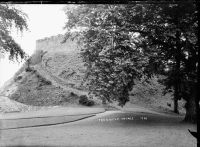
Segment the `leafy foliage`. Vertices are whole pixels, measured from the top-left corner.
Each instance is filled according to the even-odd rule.
[[[125,5],[116,6],[114,5],[81,5],[72,10],[67,10],[66,12],[68,16],[69,21],[67,22],[66,27],[69,30],[73,28],[85,27],[81,33],[79,37],[80,42],[83,46],[82,51],[82,56],[85,62],[88,69],[87,75],[87,79],[89,79],[89,90],[96,96],[100,97],[103,101],[103,102],[115,100],[119,101],[119,105],[124,105],[128,100],[128,93],[132,88],[134,84],[134,79],[139,77],[142,75],[143,67],[146,63],[144,54],[143,54],[141,46],[137,46],[137,44],[142,44],[142,40],[135,37],[138,34],[133,34],[130,30],[131,22],[128,21],[127,15],[122,14],[127,12]]]
[[[22,32],[26,29],[28,29],[26,21],[26,14],[15,8],[11,5],[4,4],[0,4],[0,52],[2,53],[9,52],[9,59],[12,60],[16,59],[18,61],[19,56],[22,59],[26,58],[27,56],[26,54],[21,48],[14,40],[10,34],[11,34],[10,30],[14,27],[21,32]]]
[[[190,1],[187,2],[174,4],[146,4],[114,5],[78,5],[65,10],[68,20],[65,28],[69,31],[75,28],[82,28],[82,32],[75,33],[74,37],[78,36],[83,49],[82,56],[88,68],[88,74],[86,78],[89,79],[90,90],[96,95],[103,99],[105,98],[107,101],[114,100],[118,100],[122,106],[124,104],[128,101],[128,93],[134,84],[133,80],[144,74],[148,75],[149,77],[154,74],[165,74],[167,78],[164,81],[167,89],[174,88],[175,90],[175,98],[189,100],[192,88],[196,81],[197,55],[197,16],[197,12],[195,4]],[[66,36],[70,36],[69,32]]]
[[[81,95],[79,101],[80,104],[87,106],[93,106],[95,104],[93,100],[89,100],[86,95]]]
[[[148,71],[155,73],[155,72],[164,74],[168,77],[163,81],[166,86],[166,90],[173,88],[174,90],[174,104],[175,102],[174,112],[177,112],[177,101],[183,98],[186,102],[187,107],[186,108],[187,113],[189,109],[193,109],[190,113],[192,112],[193,118],[189,118],[189,121],[194,121],[195,117],[195,109],[194,100],[196,95],[197,73],[197,57],[198,53],[197,36],[197,30],[198,25],[197,16],[197,11],[195,3],[190,1],[182,3],[177,4],[157,5],[150,5],[143,10],[148,12],[143,18],[144,23],[142,24],[147,32],[149,32],[147,36],[147,42],[148,46],[155,49],[155,56],[149,56],[150,60],[154,66]],[[148,14],[154,19],[148,20]],[[168,72],[164,72],[164,68],[168,68]],[[152,13],[155,16],[151,16]],[[186,114],[186,119],[188,119]]]
[[[175,87],[177,83],[179,84],[177,89],[179,94],[184,95],[185,89],[183,85],[187,84],[191,81],[195,82],[196,63],[197,61],[197,38],[196,34],[197,26],[197,13],[195,5],[189,2],[188,3],[160,6],[156,9],[162,8],[157,16],[157,22],[152,26],[155,26],[155,29],[149,26],[147,27],[151,29],[151,32],[156,32],[151,36],[151,41],[152,45],[156,45],[160,50],[158,53],[162,56],[158,56],[157,59],[162,61],[165,66],[169,69],[169,72],[167,73],[168,77],[166,81],[167,88]],[[179,96],[182,97],[184,96]]]

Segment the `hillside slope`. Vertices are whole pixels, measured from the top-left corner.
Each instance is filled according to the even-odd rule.
[[[1,95],[7,96],[14,100],[25,104],[38,106],[61,105],[74,105],[78,104],[79,97],[77,96],[83,95],[87,95],[87,92],[73,88],[76,84],[82,83],[81,82],[84,70],[83,63],[78,57],[78,52],[77,47],[74,42],[69,40],[63,44],[60,43],[63,37],[62,35],[59,35],[55,37],[46,38],[42,40],[37,40],[37,47],[35,52],[27,63],[23,65],[23,66],[7,84],[5,84],[1,91]]]
[[[80,56],[80,51],[76,41],[71,41],[69,38],[66,43],[61,43],[63,39],[63,35],[58,35],[36,41],[36,51],[32,56],[22,67],[15,75],[10,81],[9,80],[0,91],[0,95],[7,96],[13,100],[25,104],[35,106],[53,106],[57,105],[68,106],[79,106],[79,100],[81,95],[87,95],[88,91],[86,89],[84,81],[83,81],[86,68],[85,69],[84,64]],[[172,96],[168,94],[164,96],[162,94],[163,86],[158,83],[158,79],[154,77],[150,80],[150,84],[145,84],[139,81],[134,88],[130,93],[130,103],[136,104],[145,107],[166,111],[170,111],[173,109]],[[96,105],[99,106],[101,105],[101,101],[97,99],[94,99]],[[180,108],[181,112],[184,112],[183,107],[184,102],[181,102]]]

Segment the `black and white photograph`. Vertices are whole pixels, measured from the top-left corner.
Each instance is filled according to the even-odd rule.
[[[0,147],[200,147],[200,111],[199,107],[200,93],[200,56],[199,39],[200,35],[199,24],[199,0],[167,1],[158,1],[148,0],[146,1],[113,2],[107,3],[98,1],[88,2],[60,2],[54,3],[42,1],[22,2],[0,2]]]

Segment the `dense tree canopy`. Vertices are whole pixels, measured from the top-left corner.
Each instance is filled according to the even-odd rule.
[[[169,69],[166,75],[165,84],[167,89],[172,88],[174,89],[174,111],[178,112],[177,106],[179,102],[176,102],[182,98],[186,100],[186,109],[187,111],[185,120],[190,121],[194,121],[196,117],[195,114],[195,102],[197,78],[197,55],[198,50],[197,39],[197,34],[198,26],[196,5],[191,2],[185,2],[185,3],[162,5],[153,5],[153,7],[148,8],[148,14],[154,14],[154,21],[149,21],[146,19],[144,24],[149,33],[147,36],[148,45],[156,49],[156,57],[149,56],[152,62],[151,66],[154,64],[152,72],[159,71],[163,65]]]
[[[189,121],[195,119],[195,107],[194,103],[196,79],[197,79],[197,26],[197,12],[195,4],[190,1],[187,2],[174,4],[147,4],[143,3],[139,4],[119,5],[77,5],[73,7],[66,7],[65,11],[69,21],[66,24],[66,29],[70,30],[76,28],[83,28],[82,32],[77,34],[82,44],[82,56],[88,68],[88,75],[90,91],[101,98],[109,101],[112,100],[118,100],[121,105],[124,105],[128,100],[128,93],[134,84],[134,79],[142,76],[143,75],[150,76],[153,74],[165,74],[167,77],[164,82],[167,88],[174,88],[174,97],[175,103],[182,98],[187,101],[186,109],[188,113],[187,118]]]
[[[157,4],[141,5],[142,11],[142,15],[139,24],[143,26],[141,34],[146,38],[146,43],[151,53],[154,52],[153,54],[148,55],[149,61],[149,66],[147,69],[148,74],[154,73],[165,74],[167,77],[164,82],[166,86],[166,90],[172,88],[174,91],[174,112],[178,113],[178,101],[182,98],[186,100],[186,109],[187,111],[186,116],[186,120],[194,121],[195,117],[195,96],[196,91],[195,87],[197,82],[197,54],[198,50],[197,39],[197,32],[198,28],[197,13],[196,5],[190,1],[186,2],[174,4]],[[169,72],[163,72],[167,68]]]
[[[83,49],[82,56],[87,65],[88,69],[87,76],[89,80],[89,90],[94,94],[99,97],[104,101],[118,100],[120,105],[124,105],[128,100],[128,93],[132,88],[134,84],[134,80],[142,75],[143,68],[147,62],[144,55],[143,50],[138,44],[142,45],[142,40],[137,33],[130,31],[131,25],[131,21],[128,21],[128,14],[123,13],[128,13],[126,5],[117,6],[115,5],[82,5],[72,9],[74,11],[68,10],[66,12],[69,17],[70,21],[66,25],[68,29],[75,27],[85,27],[85,28],[81,35],[81,40],[83,44]]]
[[[23,59],[26,58],[26,54],[21,48],[15,41],[12,37],[10,32],[12,28],[16,28],[17,30],[21,32],[27,29],[28,29],[26,21],[26,14],[17,9],[12,5],[2,4],[0,4],[0,52],[1,54],[8,53],[9,53],[9,59],[12,60],[16,59],[18,61],[19,58]]]

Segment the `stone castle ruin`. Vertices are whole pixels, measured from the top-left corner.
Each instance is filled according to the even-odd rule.
[[[37,40],[36,43],[36,50],[41,50],[51,52],[56,52],[54,51],[59,52],[59,51],[63,52],[69,52],[77,50],[77,46],[78,48],[76,41],[73,41],[69,39],[64,43],[61,42],[64,40],[64,35],[60,34],[59,35],[50,37],[45,37],[47,38]]]
[[[79,54],[80,50],[79,50],[77,42],[74,40],[69,39],[64,43],[62,43],[64,39],[64,35],[58,34],[60,35],[45,38],[36,41],[36,49],[34,53],[31,57],[27,62],[28,71],[30,68],[30,70],[34,69],[34,65],[40,66],[47,71],[53,75],[58,79],[62,80],[66,82],[70,85],[80,85],[85,73],[85,68],[83,64],[84,64]]]
[[[35,65],[41,62],[43,57],[46,53],[52,54],[61,52],[66,54],[72,52],[76,52],[78,48],[77,43],[75,41],[71,41],[69,38],[65,43],[62,43],[63,39],[64,39],[64,35],[60,34],[56,36],[47,37],[42,39],[37,40],[36,43],[36,49],[32,56],[27,60],[27,62],[28,66],[33,65]]]

